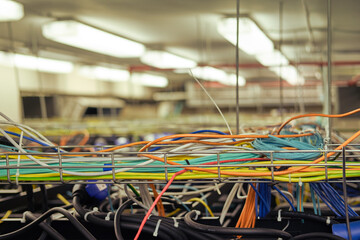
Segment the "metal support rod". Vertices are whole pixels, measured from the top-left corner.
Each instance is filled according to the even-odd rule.
[[[236,134],[238,135],[240,132],[239,113],[239,26],[240,8],[240,0],[236,0],[236,14],[237,18],[236,23],[236,51],[235,49],[236,53]]]
[[[346,158],[345,147],[343,147],[342,150],[343,163],[342,170],[343,176],[342,180],[343,190],[344,199],[345,209],[346,225],[347,229],[348,237],[349,240],[352,240],[349,217],[348,206],[347,190],[346,175]]]
[[[280,62],[279,71],[279,82],[280,100],[280,111],[281,121],[285,120],[284,119],[284,103],[283,84],[283,78],[281,77],[282,73],[282,62]],[[279,51],[281,51],[282,41],[283,35],[282,37],[283,23],[283,1],[280,1],[279,4],[279,31],[280,35],[279,46]]]
[[[327,5],[327,81],[325,85],[324,86],[324,111],[327,115],[332,113],[332,96],[331,92],[332,76],[332,61],[331,57],[332,45],[332,34],[331,13],[331,0],[328,0]],[[331,118],[327,118],[325,123],[325,127],[326,137],[327,143],[330,143],[331,135]]]

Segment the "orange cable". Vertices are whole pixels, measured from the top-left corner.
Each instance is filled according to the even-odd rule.
[[[159,215],[159,216],[164,217],[165,217],[165,213],[163,204],[161,198],[160,198],[157,204],[156,203],[158,211]],[[155,184],[150,183],[149,185],[151,188],[153,192],[155,199],[158,197],[158,194],[154,185]]]
[[[359,108],[352,111],[346,113],[340,114],[328,114],[314,113],[298,115],[293,117],[281,124],[281,125],[277,131],[277,134],[280,134],[280,132],[284,127],[285,126],[290,122],[295,119],[307,117],[319,116],[322,117],[336,118],[345,117],[354,114],[358,112],[360,112],[360,108]]]

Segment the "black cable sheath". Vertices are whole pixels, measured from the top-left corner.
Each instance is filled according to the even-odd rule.
[[[43,222],[40,222],[39,225],[39,227],[43,229],[47,234],[48,235],[54,239],[59,240],[66,240],[66,238],[64,237],[57,231],[47,223]],[[26,218],[31,220],[32,221],[36,220],[36,218],[32,213],[28,212],[27,212],[25,213],[24,213]]]
[[[42,195],[42,202],[43,212],[45,212],[49,209],[48,204],[48,199],[47,190],[44,184],[40,184],[40,186],[39,184]]]
[[[285,211],[281,211],[281,216],[286,217],[295,218],[299,218],[313,220],[318,222],[327,223],[327,218],[320,216],[319,216],[312,214],[301,212]],[[330,224],[337,224],[340,223],[335,220],[330,218]],[[273,216],[277,216],[278,214],[278,212],[271,212],[270,215]]]
[[[55,213],[60,213],[64,215],[72,224],[86,239],[91,240],[96,240],[96,239],[80,222],[67,211],[64,209],[57,207],[56,207],[49,210],[43,214],[35,220],[23,227],[15,231],[8,233],[0,235],[0,240],[9,239],[17,239],[18,236],[28,231],[34,227],[38,225],[43,221]]]
[[[196,211],[191,211],[185,215],[184,221],[191,228],[205,232],[217,234],[232,235],[252,236],[263,237],[280,237],[286,239],[290,239],[293,237],[288,233],[280,230],[261,228],[239,228],[223,227],[213,226],[202,224],[196,222],[191,219],[197,215]]]
[[[308,240],[315,239],[317,240],[322,239],[339,240],[345,240],[345,239],[339,236],[331,234],[332,233],[317,232],[313,232],[315,233],[309,233],[298,235],[294,237],[293,236],[293,240]]]

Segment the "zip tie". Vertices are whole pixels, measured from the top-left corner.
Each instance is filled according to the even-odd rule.
[[[98,208],[96,207],[94,207],[93,210],[86,213],[85,212],[84,219],[86,222],[90,222],[87,220],[88,215],[94,213],[94,212],[98,212]]]
[[[291,183],[291,173],[289,173],[289,183]]]
[[[178,228],[179,224],[179,223],[175,217],[172,217],[172,218],[174,221],[174,227],[177,228]]]
[[[105,220],[109,221],[110,220],[110,216],[112,213],[113,212],[108,212],[107,217],[106,215]]]
[[[152,215],[151,213],[147,219],[148,221]]]
[[[326,220],[326,224],[329,225],[331,224],[331,220],[329,216],[328,216]]]
[[[159,219],[156,226],[154,231],[153,236],[156,237],[158,236],[158,232],[160,225],[160,224],[162,220],[160,219]]]
[[[282,221],[281,215],[281,211],[283,210],[279,209],[278,212],[278,214],[277,221],[280,222]]]
[[[215,183],[215,190],[217,191],[218,195],[221,195],[221,192],[219,187],[217,183]]]
[[[25,211],[23,214],[23,215],[20,221],[22,223],[26,223],[26,214],[30,211]]]
[[[299,177],[299,183],[298,183],[301,188],[303,185],[302,180],[301,182],[301,177]]]
[[[194,219],[196,221],[200,215],[201,213],[201,212],[197,210],[195,211],[196,215]]]

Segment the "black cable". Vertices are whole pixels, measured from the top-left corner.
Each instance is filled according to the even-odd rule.
[[[63,240],[67,239],[65,238],[57,231],[53,228],[47,223],[43,222],[40,222],[39,225],[39,227],[43,229],[44,231],[45,232],[54,239],[59,240]],[[30,212],[26,212],[24,213],[26,218],[31,220],[32,221],[36,220],[36,217]]]
[[[184,220],[187,225],[192,228],[198,230],[205,232],[217,234],[232,235],[252,236],[263,237],[280,237],[285,239],[289,239],[292,237],[289,233],[279,230],[274,229],[258,228],[251,229],[249,228],[241,228],[221,227],[202,224],[195,222],[192,218],[196,216],[198,212],[194,211],[191,211],[186,214]]]
[[[118,240],[123,240],[123,238],[121,232],[120,219],[121,221],[121,215],[124,210],[134,202],[130,199],[126,201],[117,209],[116,213],[115,211],[114,221],[114,225],[115,235],[117,239]]]
[[[281,211],[281,216],[286,217],[295,218],[299,218],[313,220],[319,222],[326,223],[327,225],[327,221],[330,221],[330,224],[336,224],[340,223],[333,219],[327,218],[320,216],[308,213],[301,212],[285,211]],[[273,216],[277,216],[278,214],[278,212],[270,212],[270,215]]]
[[[69,219],[69,220],[75,228],[79,230],[83,236],[87,239],[93,240],[97,240],[96,239],[80,222],[67,211],[64,209],[57,207],[56,207],[49,210],[43,214],[35,220],[23,227],[19,229],[12,232],[0,235],[0,240],[9,239],[14,239],[20,235],[28,231],[34,227],[38,225],[43,221],[55,213],[60,213],[64,215],[65,217]]]
[[[317,232],[313,232],[315,233],[308,233],[299,235],[292,238],[294,240],[308,240],[315,239],[317,240],[322,239],[339,240],[345,240],[345,239],[339,236],[331,234],[332,233]]]
[[[26,192],[27,201],[28,207],[28,211],[34,212],[35,211],[34,202],[34,197],[32,185],[26,184],[27,185],[23,185],[23,188]]]
[[[42,200],[43,212],[45,212],[49,209],[48,204],[48,197],[46,188],[44,184],[39,185],[40,187],[40,188],[42,195]]]

